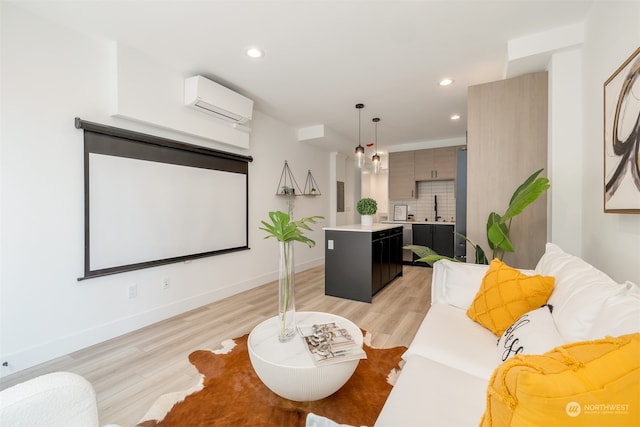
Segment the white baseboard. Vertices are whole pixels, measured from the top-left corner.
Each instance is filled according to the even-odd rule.
[[[277,270],[240,283],[233,284],[227,287],[213,290],[204,294],[197,295],[146,311],[122,318],[35,346],[22,351],[3,356],[2,362],[7,362],[7,366],[3,366],[0,370],[0,378],[4,377],[55,359],[62,357],[71,353],[145,327],[158,322],[254,288],[276,280],[278,275]],[[325,259],[321,258],[296,265],[296,271],[303,271],[323,264]]]

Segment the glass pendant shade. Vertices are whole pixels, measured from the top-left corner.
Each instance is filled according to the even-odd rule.
[[[372,161],[374,169],[374,173],[377,174],[381,171],[380,170],[381,162],[380,157],[377,153],[372,156]]]
[[[380,172],[381,163],[381,159],[379,155],[377,153],[377,133],[378,123],[380,120],[380,118],[373,118],[372,120],[375,124],[375,153],[372,157],[372,161],[374,169],[374,173],[377,174]]]
[[[355,156],[356,164],[358,168],[362,168],[364,166],[365,160],[364,152],[365,152],[364,148],[360,144],[355,150]]]
[[[358,145],[355,149],[355,160],[357,168],[362,168],[365,163],[365,159],[364,155],[365,151],[364,147],[361,144],[361,111],[363,107],[364,109],[364,104],[355,104],[355,108],[358,109]]]

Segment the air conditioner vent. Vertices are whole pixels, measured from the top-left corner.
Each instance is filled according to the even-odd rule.
[[[242,124],[247,122],[252,119],[253,101],[217,83],[200,76],[193,76],[185,80],[185,91],[184,104],[199,111],[234,124]]]

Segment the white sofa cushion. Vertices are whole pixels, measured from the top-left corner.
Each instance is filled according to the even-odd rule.
[[[432,285],[432,303],[444,303],[458,307],[466,310],[470,307],[482,283],[484,277],[490,265],[455,262],[443,259],[434,264],[433,268]],[[523,274],[530,275],[535,275],[534,270],[520,269]]]
[[[548,302],[554,307],[553,314],[554,320],[559,332],[567,342],[580,341],[588,339],[589,333],[593,326],[597,315],[601,310],[604,303],[608,298],[624,291],[624,286],[617,283],[604,273],[577,257],[566,253],[555,244],[547,243],[545,252],[539,261],[535,269],[537,274],[556,277],[555,288]]]
[[[432,302],[443,303],[449,304],[467,310],[471,304],[482,282],[483,277],[488,269],[488,265],[472,264],[455,262],[443,259],[434,264],[432,280]]]
[[[624,286],[624,292],[619,295],[615,295],[611,297],[606,301],[595,319],[593,326],[588,334],[588,339],[593,340],[599,339],[609,336],[617,337],[623,335],[640,332],[640,286],[630,282],[626,282]]]
[[[389,396],[375,424],[376,427],[452,426],[478,426],[485,409],[488,381],[470,375],[446,365],[422,357],[418,355],[413,355],[408,359]]]
[[[506,330],[498,341],[497,351],[498,357],[498,362],[500,363],[517,354],[542,354],[558,346],[565,344],[555,325],[549,305],[545,305],[542,307],[531,311],[525,314],[515,321],[513,325]]]
[[[408,349],[402,356],[405,361],[414,355],[419,355],[460,370],[482,379],[488,380],[499,363],[496,354],[497,338],[493,333],[469,319],[465,310],[446,304],[437,303],[432,305]]]

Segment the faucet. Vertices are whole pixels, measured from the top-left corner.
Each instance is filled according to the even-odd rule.
[[[435,218],[436,223],[442,217],[438,215],[438,214],[437,195],[434,195],[434,202]]]

